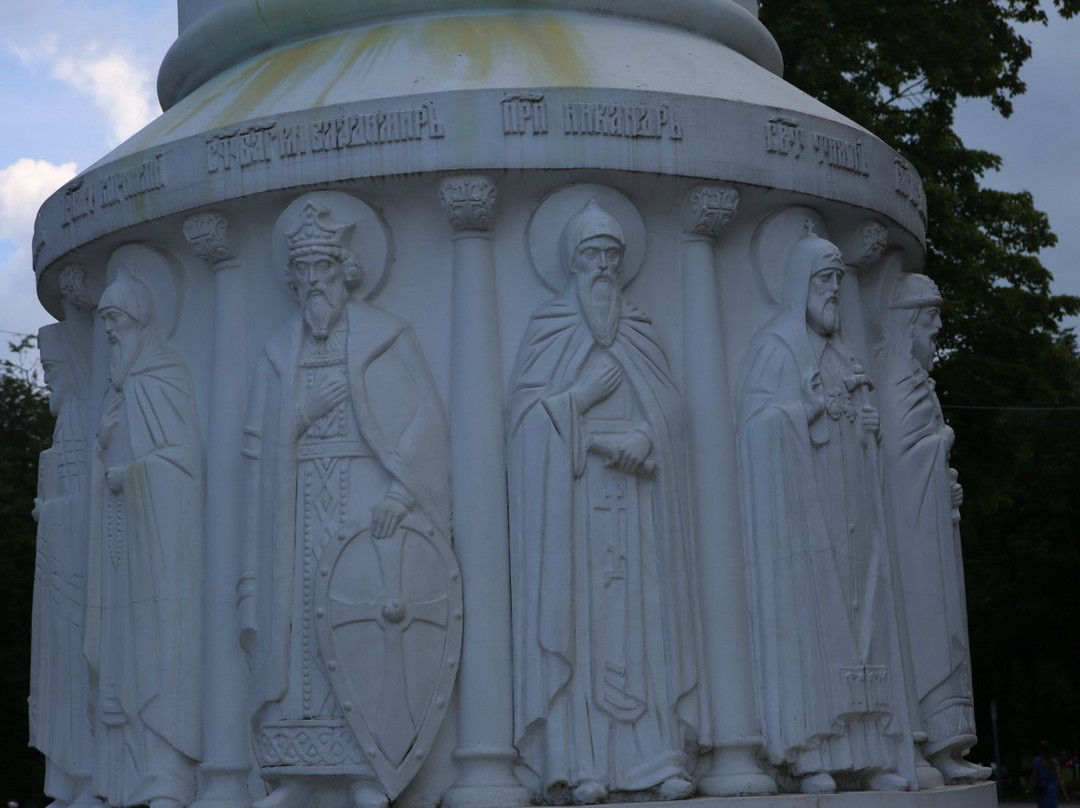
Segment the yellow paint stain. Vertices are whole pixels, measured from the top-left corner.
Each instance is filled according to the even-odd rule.
[[[462,57],[466,60],[463,78],[476,82],[499,78],[491,73],[501,65],[523,61],[528,74],[540,83],[567,86],[588,85],[588,77],[582,56],[587,44],[573,23],[548,14],[512,15],[500,14],[452,17],[426,21],[409,28],[415,47],[426,53],[437,69],[446,70],[450,76],[459,69]]]
[[[356,97],[360,88],[375,78],[376,70],[414,70],[436,83],[456,80],[471,84],[489,84],[501,82],[507,69],[521,71],[538,86],[591,86],[586,63],[590,49],[577,23],[548,13],[494,13],[398,21],[284,46],[261,55],[210,82],[149,126],[139,137],[140,142],[159,143],[196,120],[201,130],[228,126],[276,110],[276,102],[309,84],[310,92],[304,94],[305,106],[313,108]]]

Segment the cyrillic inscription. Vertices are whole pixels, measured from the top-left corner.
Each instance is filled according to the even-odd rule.
[[[279,125],[273,121],[235,130],[220,132],[206,140],[208,173],[248,168],[253,165],[298,157],[308,153],[316,153],[401,142],[441,138],[445,135],[445,125],[438,119],[434,103],[429,100],[418,107],[391,111],[377,111],[290,125]]]
[[[588,135],[633,138],[661,138],[665,136],[673,140],[681,140],[683,136],[682,127],[669,104],[627,104],[615,103],[571,102],[562,104],[564,134],[573,135]]]
[[[161,153],[130,168],[117,171],[89,181],[81,177],[68,186],[62,202],[64,215],[63,226],[67,227],[73,222],[94,214],[97,210],[106,208],[166,186],[164,164]]]
[[[774,117],[767,122],[764,129],[766,152],[799,158],[805,147],[803,133],[799,126],[798,121],[784,117]]]
[[[123,201],[161,188],[165,186],[164,169],[162,155],[158,154],[151,159],[143,162],[136,166],[107,175],[100,182],[100,204],[102,208],[117,204]]]
[[[894,161],[895,169],[895,190],[898,195],[906,199],[917,212],[924,224],[927,220],[926,202],[925,193],[921,182],[908,163],[896,157]]]
[[[502,102],[502,112],[503,130],[505,135],[523,135],[527,133],[534,135],[547,134],[549,130],[547,105],[543,94],[529,93],[515,93],[506,95]]]
[[[71,223],[92,214],[96,207],[96,196],[93,183],[85,182],[80,178],[69,185],[63,199],[64,223],[65,228]]]
[[[813,147],[818,156],[819,163],[823,163],[835,168],[863,176],[869,176],[870,172],[861,141],[851,142],[819,133],[815,133],[813,137]]]
[[[276,124],[272,121],[239,129],[220,132],[212,136],[207,142],[207,165],[210,174],[223,169],[244,168],[257,163],[270,162]]]

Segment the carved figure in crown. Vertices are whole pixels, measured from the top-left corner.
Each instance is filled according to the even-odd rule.
[[[98,689],[94,695],[97,756],[94,788],[110,805],[167,808],[188,805],[194,797],[195,768],[201,756],[202,628],[205,471],[194,385],[185,361],[163,338],[150,289],[136,276],[137,267],[123,267],[99,299],[98,311],[108,341],[110,375],[101,413],[96,451],[99,516],[92,539],[86,648]]]
[[[687,748],[707,734],[697,670],[699,641],[691,558],[683,403],[659,337],[649,317],[623,294],[622,287],[636,268],[623,268],[628,246],[622,222],[593,200],[583,207],[558,210],[560,261],[565,285],[560,295],[535,310],[518,352],[508,404],[509,468],[515,688],[515,739],[524,760],[539,778],[542,800],[597,804],[616,792],[650,792],[662,799],[685,798],[692,793]]]
[[[839,288],[846,264],[837,247],[810,232],[795,243],[786,262],[779,312],[751,341],[740,394],[738,425],[739,460],[756,668],[768,760],[791,785],[806,793],[828,793],[840,788],[907,789],[913,780],[907,707],[884,519],[878,451],[880,419],[870,400],[871,380],[840,332]]]
[[[364,301],[388,262],[386,235],[375,212],[359,199],[337,192],[317,192],[296,199],[281,216],[274,234],[287,285],[297,295],[300,311],[268,340],[254,379],[244,433],[250,517],[239,591],[241,639],[252,665],[254,746],[259,773],[273,790],[259,805],[308,807],[346,787],[356,808],[384,806],[404,788],[423,762],[448,703],[460,650],[462,613],[459,574],[449,544],[449,446],[443,405],[416,337],[407,322]],[[363,244],[369,265],[362,269],[353,244]]]
[[[949,783],[980,781],[989,777],[990,770],[962,759],[976,741],[959,524],[962,490],[948,461],[955,434],[945,422],[930,373],[934,361],[942,298],[934,282],[924,275],[904,272],[895,282],[886,319],[886,343],[878,354],[884,454],[891,517],[922,727],[928,736],[923,752]]]
[[[46,757],[45,791],[57,806],[99,804],[92,787],[94,759],[93,737],[88,712],[90,701],[89,669],[83,651],[86,608],[86,588],[89,509],[89,465],[81,385],[86,378],[83,355],[72,343],[67,322],[42,327],[38,340],[45,381],[50,390],[49,409],[56,418],[52,446],[40,455],[38,493],[33,512],[38,524],[33,605],[33,639],[29,708],[30,716],[30,744],[40,750]]]

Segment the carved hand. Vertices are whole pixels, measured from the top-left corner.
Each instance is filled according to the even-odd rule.
[[[621,370],[616,364],[609,364],[602,367],[594,368],[572,389],[572,393],[582,409],[586,411],[610,396],[617,388],[621,382],[623,375]]]
[[[115,494],[121,493],[123,489],[123,483],[124,467],[114,466],[106,469],[106,479],[109,490]]]
[[[32,517],[37,523],[40,519],[42,500],[40,497],[34,497],[34,503],[33,508],[31,513]]]
[[[863,429],[868,439],[877,439],[880,432],[880,416],[877,410],[873,406],[867,405],[863,405],[860,410],[860,418]]]
[[[823,414],[825,407],[824,385],[819,371],[815,369],[808,372],[803,376],[801,387],[801,398],[807,418],[808,423],[813,423]]]
[[[643,432],[636,430],[627,435],[615,448],[606,465],[626,474],[635,474],[639,471],[651,452],[652,446],[650,438]]]
[[[338,378],[331,380],[324,380],[316,388],[306,391],[301,407],[301,418],[306,427],[344,401],[347,397],[349,392],[346,380]]]
[[[963,488],[958,482],[958,472],[950,467],[949,472],[951,496],[951,503],[954,508],[959,508],[963,502]]]
[[[410,509],[392,496],[387,496],[372,509],[372,525],[371,529],[372,535],[375,539],[383,539],[392,535]]]

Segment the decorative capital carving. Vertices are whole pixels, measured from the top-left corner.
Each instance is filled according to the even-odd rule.
[[[689,206],[684,221],[685,233],[704,236],[717,239],[723,229],[736,213],[739,200],[738,190],[723,186],[698,186],[690,192]]]
[[[888,230],[885,226],[875,220],[868,220],[861,225],[858,236],[854,241],[854,246],[848,259],[849,263],[860,269],[864,269],[880,260],[887,246]]]
[[[234,258],[234,254],[227,244],[227,219],[216,211],[205,211],[188,216],[183,223],[184,236],[199,258],[211,264],[216,264]]]
[[[85,270],[79,264],[68,264],[61,268],[59,275],[60,288],[63,301],[80,310],[87,311],[91,310],[94,304],[87,289]]]
[[[488,231],[492,228],[497,187],[486,178],[481,176],[462,176],[444,179],[439,186],[439,198],[455,231]]]

